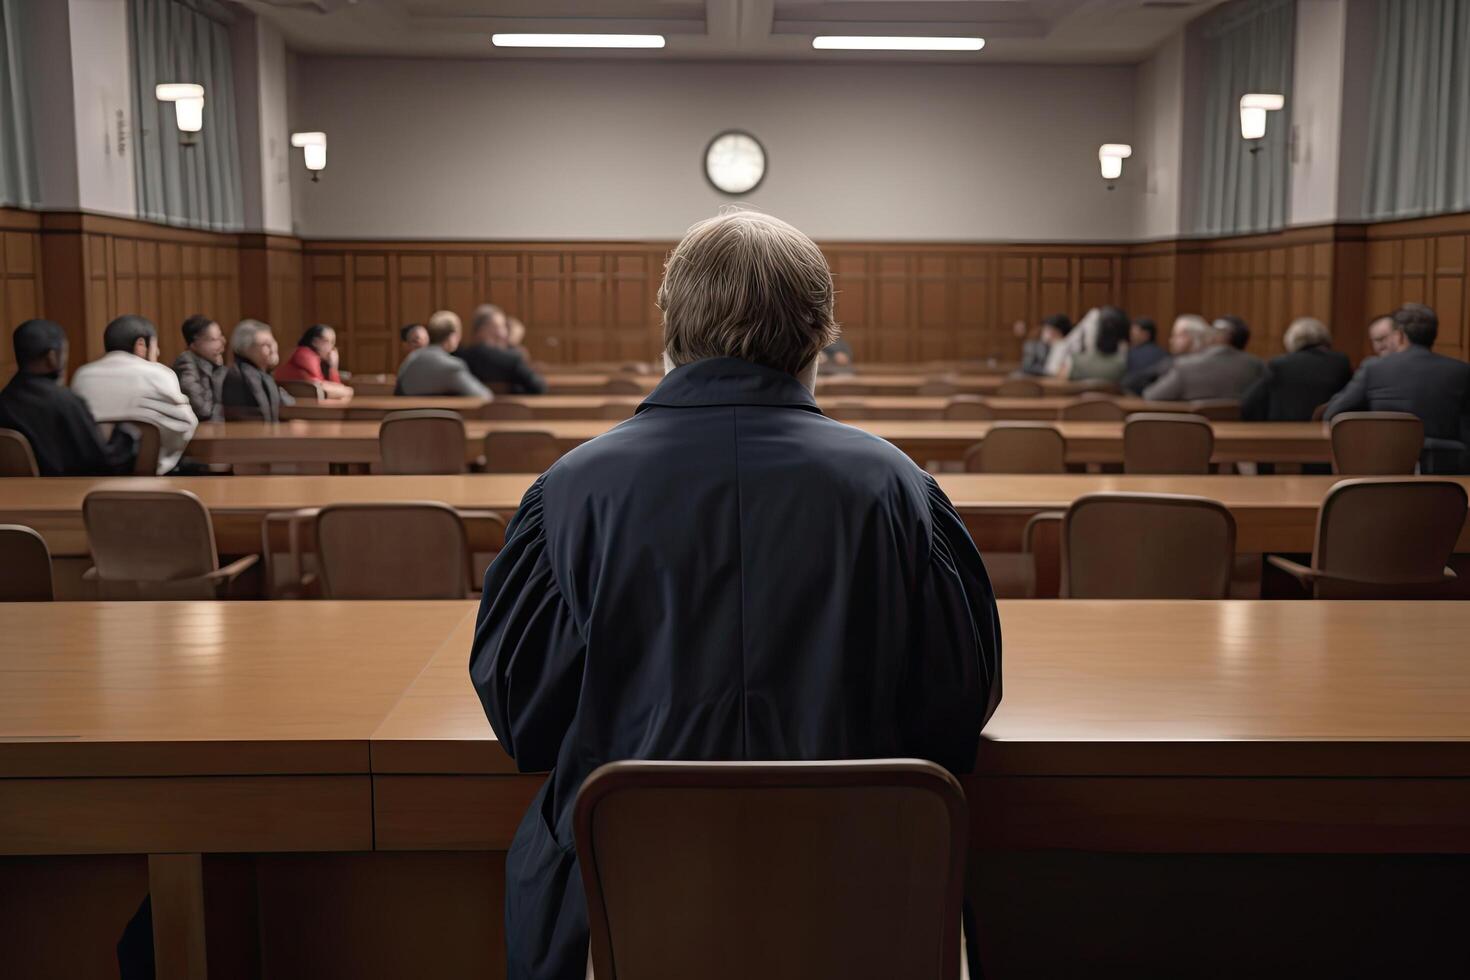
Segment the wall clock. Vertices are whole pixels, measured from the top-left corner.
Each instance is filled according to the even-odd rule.
[[[705,174],[712,186],[726,195],[741,195],[754,190],[762,182],[766,168],[766,154],[760,142],[749,133],[737,130],[728,130],[715,136],[708,145],[704,157]]]

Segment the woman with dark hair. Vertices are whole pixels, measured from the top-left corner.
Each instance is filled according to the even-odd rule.
[[[314,324],[304,332],[290,358],[280,364],[274,373],[276,382],[302,381],[316,384],[326,398],[345,398],[351,396],[353,390],[342,383],[338,367],[338,355],[335,330],[326,324]]]
[[[1058,373],[1073,381],[1098,381],[1115,384],[1122,380],[1127,368],[1127,339],[1130,322],[1124,311],[1112,306],[1103,306],[1097,312],[1098,320],[1092,347],[1073,354],[1065,371]]]

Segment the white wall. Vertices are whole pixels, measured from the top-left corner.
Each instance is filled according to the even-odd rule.
[[[131,141],[134,130],[131,97],[131,73],[126,0],[70,0],[71,56],[75,108],[76,156],[79,207],[87,211],[133,217],[137,211],[131,144],[124,155],[118,154],[118,112],[122,114]]]
[[[1134,193],[1105,190],[1095,156],[1099,143],[1132,141],[1133,67],[932,66],[392,60],[300,57],[291,129],[322,129],[329,135],[329,158],[321,183],[301,187],[308,177],[293,158],[291,173],[303,205],[297,216],[297,232],[312,238],[670,239],[726,202],[702,177],[702,154],[709,139],[722,128],[745,128],[761,138],[769,158],[767,178],[747,199],[825,240],[1118,240],[1132,233]]]
[[[1345,8],[1344,0],[1298,0],[1292,89],[1290,96],[1292,135],[1289,211],[1291,225],[1327,223],[1336,220],[1338,200],[1340,123],[1343,111]]]
[[[287,86],[287,54],[281,33],[274,25],[255,16],[241,14],[231,31],[244,212],[245,230],[290,234],[292,230],[292,199],[289,173],[290,155]]]
[[[1176,32],[1137,71],[1135,94],[1134,156],[1125,162],[1125,174],[1132,171],[1143,186],[1136,198],[1134,237],[1142,240],[1171,238],[1181,233],[1180,194],[1184,108],[1184,32]]]

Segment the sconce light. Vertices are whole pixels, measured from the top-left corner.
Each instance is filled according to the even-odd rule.
[[[175,107],[177,127],[181,135],[180,143],[185,146],[194,146],[197,139],[196,135],[202,128],[204,100],[205,93],[202,85],[191,83],[165,83],[156,85],[155,92],[156,98],[162,102],[172,102]]]
[[[324,169],[326,165],[326,135],[322,132],[299,132],[291,134],[291,143],[293,147],[299,147],[303,149],[305,166],[312,174],[312,182],[319,182],[318,172]]]
[[[1257,141],[1265,137],[1268,112],[1280,110],[1284,107],[1284,95],[1253,93],[1244,95],[1240,99],[1240,114],[1241,134],[1243,139]],[[1251,153],[1259,152],[1260,146],[1259,142],[1250,148]]]
[[[1102,144],[1099,149],[1098,155],[1102,177],[1108,181],[1107,188],[1112,191],[1115,182],[1122,174],[1122,161],[1132,155],[1132,147],[1128,144]]]

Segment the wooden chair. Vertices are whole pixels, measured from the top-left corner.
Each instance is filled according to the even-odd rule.
[[[967,837],[967,807],[955,777],[930,762],[900,759],[834,762],[618,762],[600,767],[584,783],[575,801],[574,834],[587,906],[593,972],[598,980],[749,980],[755,978],[841,977],[850,980],[917,978],[955,980],[960,974],[960,920]]]
[[[440,408],[390,412],[382,419],[379,432],[381,471],[386,474],[458,474],[464,472],[467,436],[463,419],[458,413]]]
[[[54,597],[51,558],[46,541],[34,530],[23,525],[0,524],[0,602],[29,601],[51,601]]]
[[[993,424],[985,438],[966,452],[964,462],[966,472],[1001,473],[1066,473],[1066,443],[1059,431],[1049,424],[1034,422],[1002,421]]]
[[[533,418],[535,414],[531,406],[521,402],[502,401],[498,399],[489,402],[479,411],[479,417],[484,419],[505,420],[521,420]]]
[[[278,382],[279,386],[295,399],[301,402],[316,402],[324,400],[324,393],[322,388],[315,382],[300,380]]]
[[[319,509],[314,517],[320,595],[326,599],[463,599],[471,586],[471,553],[465,526],[459,513],[445,504],[432,502],[334,504]]]
[[[493,473],[542,473],[559,459],[562,453],[560,445],[553,434],[547,431],[515,431],[493,432],[486,434],[484,442],[485,471]]]
[[[1325,412],[1329,403],[1325,402],[1316,407],[1313,411],[1311,417],[1310,421],[1322,421],[1325,415]]]
[[[185,490],[161,491],[92,491],[83,500],[83,516],[94,564],[83,579],[96,582],[100,599],[201,599],[218,597],[243,573],[257,563],[259,556],[251,554],[220,568],[210,514],[196,495]]]
[[[1123,456],[1124,472],[1130,474],[1209,474],[1213,449],[1214,435],[1209,420],[1197,415],[1158,413],[1134,413],[1126,417],[1123,434]]]
[[[1328,491],[1319,511],[1311,567],[1274,555],[1267,556],[1268,563],[1294,577],[1316,599],[1427,599],[1451,597],[1456,574],[1446,567],[1464,527],[1467,510],[1467,492],[1458,482],[1426,479],[1364,478],[1339,481]]]
[[[1238,400],[1228,399],[1207,399],[1188,402],[1189,413],[1214,421],[1239,421],[1241,417],[1241,405]]]
[[[1044,388],[1038,381],[1017,378],[1004,381],[995,389],[995,395],[1002,397],[1041,397],[1044,393]]]
[[[158,426],[150,422],[135,420],[130,420],[122,424],[132,426],[138,436],[138,447],[132,475],[143,476],[157,476],[159,458],[161,450],[162,433]]]
[[[1055,598],[1059,595],[1060,572],[1060,530],[1064,512],[1052,511],[1034,514],[1024,527],[1021,552],[985,551],[985,565],[996,597],[1010,599]]]
[[[1082,421],[1122,421],[1126,414],[1120,405],[1112,398],[1097,396],[1085,396],[1073,400],[1064,405],[1059,412],[1059,418],[1063,420]]]
[[[1422,420],[1410,413],[1390,412],[1354,412],[1339,414],[1331,420],[1329,427],[1334,473],[1346,475],[1412,475],[1417,471],[1424,442],[1424,428]]]
[[[1228,599],[1235,556],[1236,524],[1231,511],[1218,501],[1196,496],[1136,493],[1092,493],[1077,498],[1067,512],[1062,528],[1062,596],[1073,598],[1152,599]]]
[[[957,395],[951,397],[944,411],[944,419],[949,420],[990,420],[995,418],[995,412],[981,396],[971,395]]]
[[[29,442],[23,434],[16,430],[0,427],[0,477],[39,477],[39,467]]]
[[[631,378],[621,377],[612,377],[601,388],[601,394],[620,395],[640,395],[645,393],[643,386],[637,381]]]

